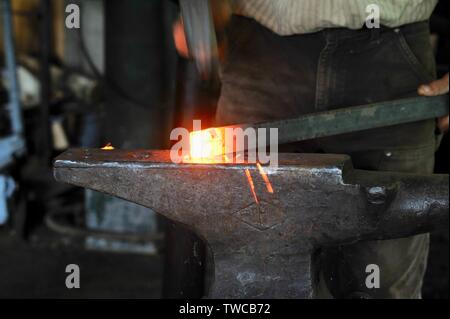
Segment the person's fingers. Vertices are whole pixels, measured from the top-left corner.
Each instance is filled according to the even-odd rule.
[[[189,51],[188,47],[184,30],[184,27],[181,19],[178,19],[175,23],[173,27],[173,34],[174,42],[177,52],[183,57],[188,58],[189,56]]]
[[[432,96],[441,95],[449,92],[449,75],[448,73],[442,78],[425,85],[421,85],[418,89],[418,93],[421,95],[426,96]]]
[[[428,84],[422,85],[418,88],[418,94],[425,96],[434,96],[441,95],[445,94],[449,92],[449,72],[443,78],[439,79]],[[437,126],[441,132],[446,133],[449,129],[449,116],[438,118],[437,122]]]
[[[438,123],[437,125],[439,129],[442,133],[447,133],[449,129],[449,116],[445,116],[447,117],[442,117],[438,119]]]

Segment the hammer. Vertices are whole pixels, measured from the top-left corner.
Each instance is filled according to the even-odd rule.
[[[227,1],[221,0],[179,0],[183,24],[189,53],[194,60],[198,71],[201,77],[208,80],[217,77],[219,65],[219,57],[218,40],[217,35],[221,33],[216,31],[224,26],[228,19],[231,10]]]

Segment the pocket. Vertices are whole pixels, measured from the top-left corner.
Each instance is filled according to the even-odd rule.
[[[403,57],[417,77],[422,83],[428,83],[432,81],[436,78],[433,52],[429,36],[429,32],[424,32],[424,31],[414,34],[405,35],[401,28],[393,30],[397,37],[397,43],[400,51]],[[413,48],[410,43],[415,43],[415,47]],[[430,62],[426,66],[423,61]]]
[[[393,171],[409,173],[424,173],[428,174],[433,172],[434,165],[435,143],[418,147],[388,149],[383,151],[379,164],[378,170],[383,171]]]
[[[444,137],[444,133],[439,132],[438,133],[439,129],[435,130],[437,131],[435,135],[435,151],[437,152],[439,149],[441,145],[443,137]]]

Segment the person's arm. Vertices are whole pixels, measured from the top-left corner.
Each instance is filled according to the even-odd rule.
[[[441,95],[445,94],[449,92],[449,74],[447,73],[443,78],[439,79],[428,84],[422,85],[418,88],[418,94],[425,96],[434,96]],[[449,115],[438,119],[437,125],[441,132],[444,133],[448,132],[449,128]]]

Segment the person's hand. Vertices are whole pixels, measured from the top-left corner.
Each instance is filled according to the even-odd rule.
[[[232,12],[231,7],[228,0],[211,0],[211,8],[213,16],[214,25],[217,33],[221,33],[226,27],[231,17]],[[189,58],[189,51],[184,30],[183,22],[181,17],[173,24],[173,36],[176,49],[179,55],[185,58]],[[221,51],[225,43],[218,43],[219,51]]]
[[[445,94],[449,92],[449,75],[448,73],[442,78],[425,85],[421,85],[418,89],[418,93],[423,96],[434,96],[441,95]],[[449,115],[438,119],[437,125],[441,132],[446,133],[449,129]]]
[[[185,58],[189,58],[189,51],[186,38],[182,19],[180,18],[179,17],[173,26],[173,36],[175,47],[179,55]]]

